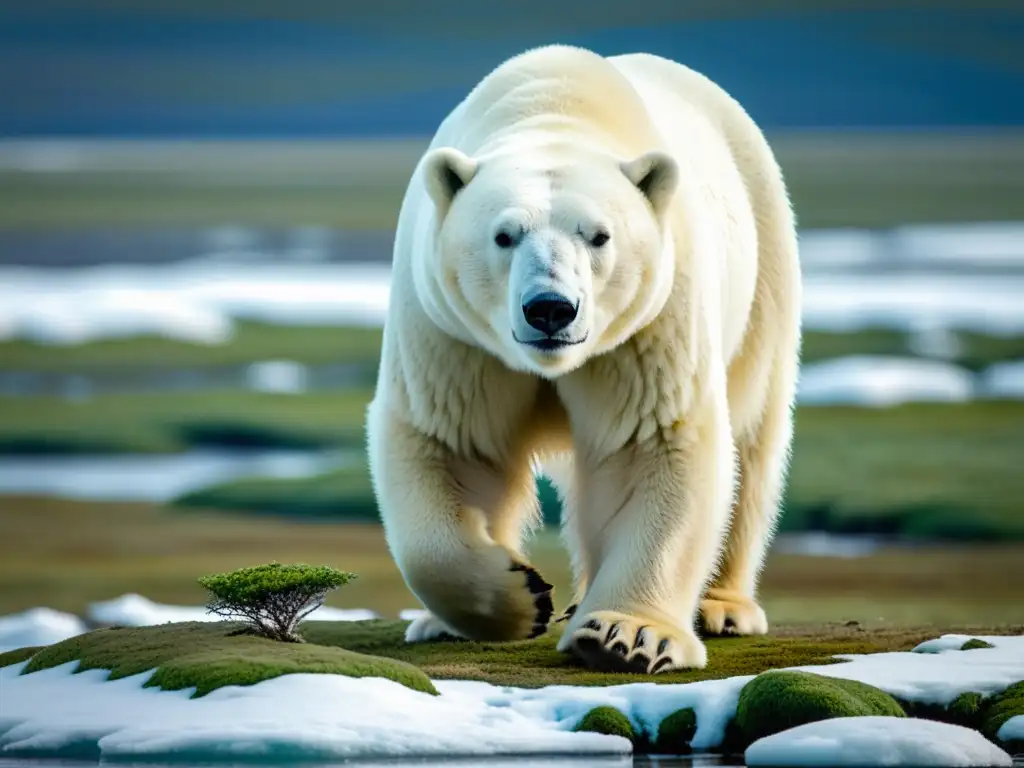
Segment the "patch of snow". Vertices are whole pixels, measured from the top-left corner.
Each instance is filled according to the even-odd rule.
[[[798,401],[801,405],[823,405],[846,404],[871,407],[885,407],[913,401],[962,402],[972,399],[974,391],[974,381],[970,372],[957,366],[942,362],[918,359],[863,355],[840,358],[806,365],[802,369],[799,382]]]
[[[983,371],[980,377],[980,389],[983,397],[991,399],[1024,399],[1024,360],[997,362]]]
[[[399,619],[401,620],[414,621],[427,613],[426,609],[419,608],[415,609],[404,609],[399,612]]]
[[[19,613],[0,617],[0,652],[33,646],[43,646],[56,643],[86,632],[88,627],[76,616],[43,607],[38,607]]]
[[[891,252],[898,255],[900,260],[925,264],[946,263],[1014,267],[1024,266],[1024,222],[971,222],[940,224],[918,224],[901,226],[886,235]]]
[[[1017,715],[1007,720],[999,729],[996,736],[999,740],[1005,743],[1011,741],[1024,741],[1024,715]]]
[[[881,543],[873,537],[864,535],[840,535],[814,531],[803,533],[786,533],[776,536],[771,548],[779,553],[818,557],[830,557],[846,559],[865,557],[877,551]]]
[[[390,265],[381,263],[332,263],[321,260],[321,235],[312,234],[298,246],[304,257],[285,261],[256,257],[247,231],[228,229],[209,233],[214,251],[191,259],[163,264],[110,264],[58,269],[7,266],[0,268],[0,338],[22,338],[61,346],[97,339],[151,334],[205,344],[222,344],[230,339],[236,319],[252,319],[274,324],[381,325],[386,315],[390,291]],[[1024,275],[916,271],[912,273],[873,271],[872,262],[886,263],[894,247],[892,237],[863,232],[839,230],[802,233],[805,261],[819,268],[804,276],[804,322],[807,329],[847,331],[880,326],[912,331],[923,328],[953,328],[1005,334],[1024,332],[1024,304],[1018,300],[1024,287]],[[965,252],[1003,260],[1012,252],[1002,246],[983,249],[973,246]],[[854,266],[859,271],[839,274],[836,269]]]
[[[165,455],[157,455],[7,456],[0,463],[0,494],[31,494],[83,499],[165,502],[192,491],[229,481],[248,477],[297,478],[313,476],[347,464],[355,459],[351,452],[291,450],[246,451],[204,450]]]
[[[141,688],[149,673],[109,683],[101,669],[73,675],[74,663],[20,677],[21,664],[0,669],[0,686],[5,692],[3,718],[10,728],[0,739],[0,752],[37,744],[56,749],[67,742],[95,739],[104,757],[242,761],[264,759],[269,753],[280,759],[310,758],[332,760],[350,757],[469,756],[557,753],[629,753],[629,742],[615,737],[570,732],[582,716],[594,706],[609,705],[620,709],[636,727],[653,733],[663,718],[682,707],[694,707],[699,722],[693,746],[698,751],[718,747],[749,675],[687,684],[632,683],[606,687],[551,686],[543,689],[520,689],[473,681],[435,681],[440,697],[417,693],[389,681],[294,673],[250,686],[222,688],[201,699],[189,700],[190,691],[170,692]],[[912,701],[947,704],[964,691],[995,693],[1024,677],[1024,636],[984,636],[995,648],[963,652],[916,653],[908,652],[841,656],[847,663],[796,668],[829,676],[860,680]]]
[[[246,380],[249,388],[260,392],[280,394],[300,394],[306,391],[308,384],[309,372],[307,367],[297,362],[285,360],[269,360],[250,364],[246,370]]]
[[[849,659],[850,663],[800,667],[805,670],[829,677],[857,680],[879,688],[899,698],[920,703],[947,706],[961,693],[976,692],[986,695],[997,693],[1024,678],[1024,636],[956,635],[942,635],[929,647],[923,642],[912,651],[869,654],[837,655],[841,659]],[[993,648],[976,649],[966,652],[957,650],[972,637],[991,643]]]
[[[834,269],[838,267],[862,267],[880,261],[885,252],[884,243],[877,233],[871,230],[851,228],[801,230],[799,234],[799,246],[801,266],[813,269]]]
[[[1018,300],[1024,288],[1024,277],[1013,275],[937,273],[853,274],[823,274],[804,275],[803,320],[806,329],[839,332],[850,332],[873,328],[887,328],[912,332],[921,328],[952,328],[996,335],[1011,335],[1024,331],[1024,302]]]
[[[543,754],[630,754],[632,744],[622,737],[569,732],[556,721],[534,717],[530,712],[467,693],[451,692],[435,697],[384,679],[315,674],[289,674],[250,686],[221,688],[199,699],[190,700],[191,691],[168,692],[142,688],[149,672],[111,682],[101,669],[72,674],[75,662],[18,678],[22,663],[0,670],[0,683],[5,691],[4,720],[10,725],[0,738],[0,753],[35,747],[58,748],[61,744],[91,738],[98,742],[103,758],[220,760],[233,762],[264,761],[271,755],[279,762],[385,757],[452,757]],[[501,697],[500,689],[486,687]]]
[[[100,624],[133,627],[156,625],[171,622],[222,621],[221,617],[208,613],[204,606],[184,606],[159,604],[133,592],[107,601],[95,602],[88,607],[87,615],[91,620]],[[375,612],[365,609],[341,609],[328,606],[321,606],[309,616],[307,620],[330,621],[357,621],[380,618]]]
[[[749,746],[744,755],[747,766],[897,766],[902,765],[925,766],[1010,766],[1014,763],[1008,754],[976,731],[960,726],[920,719],[888,717],[848,717],[809,723],[760,739]]]

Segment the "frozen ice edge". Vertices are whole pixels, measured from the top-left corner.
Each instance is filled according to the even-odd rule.
[[[101,758],[153,761],[184,758],[236,762],[299,761],[352,758],[469,757],[531,755],[629,755],[633,746],[624,738],[571,731],[580,718],[594,706],[609,705],[621,710],[637,728],[653,735],[662,719],[680,708],[694,707],[699,725],[692,745],[695,750],[712,750],[721,744],[727,722],[734,714],[740,691],[753,675],[684,684],[629,683],[605,687],[552,686],[541,689],[523,689],[473,681],[435,681],[440,697],[416,692],[388,680],[312,674],[290,674],[245,687],[229,686],[193,700],[192,690],[166,691],[142,688],[152,671],[110,682],[104,669],[73,674],[76,662],[22,676],[25,662],[0,669],[0,755],[57,753],[62,747],[94,741]],[[1024,636],[943,636],[906,652],[836,656],[847,663],[793,668],[868,683],[906,700],[946,705],[962,692],[998,693],[1024,677]],[[968,637],[980,637],[994,648],[956,651]]]

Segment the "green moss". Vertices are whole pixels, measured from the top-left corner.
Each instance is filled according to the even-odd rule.
[[[741,675],[752,675],[783,667],[843,663],[834,657],[839,654],[858,654],[910,649],[935,632],[852,633],[840,627],[817,628],[813,633],[730,638],[707,638],[708,660],[706,668],[676,671],[650,676],[631,674],[596,672],[574,662],[555,648],[565,625],[555,625],[544,635],[533,640],[506,643],[448,642],[405,644],[403,638],[407,622],[392,619],[354,622],[305,621],[299,631],[309,642],[343,647],[357,652],[402,659],[423,670],[433,679],[467,679],[530,688],[557,685],[603,686],[630,682],[683,683]]]
[[[697,723],[696,712],[691,708],[684,708],[674,712],[663,719],[659,726],[654,745],[654,751],[659,754],[673,755],[684,754],[690,751],[690,745],[697,729]]]
[[[20,663],[29,659],[38,651],[43,647],[40,646],[17,648],[0,654],[0,668]]]
[[[807,723],[840,717],[879,715],[905,717],[904,711],[892,696],[872,686],[860,682],[829,677],[801,671],[771,671],[759,675],[744,686],[740,694],[736,715],[737,724],[746,743]]]
[[[993,645],[983,640],[976,638],[972,638],[964,643],[960,648],[961,651],[964,651],[976,649],[982,649],[993,648]]]
[[[336,647],[326,647],[310,643],[288,644],[237,633],[242,625],[231,622],[190,622],[129,629],[101,629],[72,638],[43,649],[33,655],[23,675],[78,660],[78,670],[107,669],[114,680],[156,669],[145,685],[170,690],[194,689],[197,697],[226,685],[248,685],[289,673],[324,673],[360,677],[385,677],[415,690],[436,694],[433,685],[424,673],[410,664],[392,659],[371,656]]]
[[[975,692],[965,692],[956,697],[946,710],[946,721],[952,723],[977,730],[981,728],[985,704],[985,698],[982,694]]]
[[[584,715],[574,728],[575,731],[583,731],[624,737],[632,742],[635,737],[634,731],[628,718],[616,708],[609,706],[600,706],[592,709]]]
[[[992,740],[997,741],[997,733],[1005,722],[1015,716],[1024,715],[1024,681],[1020,681],[1009,687],[1001,693],[991,697],[985,710],[981,731]]]

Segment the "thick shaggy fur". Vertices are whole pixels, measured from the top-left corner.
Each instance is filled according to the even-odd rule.
[[[559,647],[597,668],[654,672],[706,665],[706,650],[695,632],[698,619],[709,633],[766,633],[767,620],[756,600],[757,580],[774,527],[788,462],[800,342],[801,280],[794,220],[781,173],[759,128],[735,101],[710,80],[680,64],[649,55],[605,57],[578,48],[554,46],[524,52],[491,72],[443,122],[410,181],[397,226],[390,302],[377,389],[367,417],[372,476],[391,552],[411,589],[430,612],[408,628],[410,643],[448,636],[508,641],[543,633],[552,618],[551,588],[526,560],[522,541],[536,519],[535,472],[542,466],[564,498],[563,537],[574,567],[576,596]],[[523,302],[551,290],[578,307],[557,348],[538,348]]]

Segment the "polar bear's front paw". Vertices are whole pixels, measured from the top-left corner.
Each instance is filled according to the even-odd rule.
[[[706,649],[692,629],[648,621],[622,613],[610,611],[599,611],[588,614],[571,634],[567,647],[590,668],[604,671],[654,674],[687,668],[704,668],[707,662]]]
[[[410,623],[406,630],[405,637],[405,643],[418,643],[439,640],[449,641],[464,639],[430,612],[424,612]]]
[[[526,586],[532,598],[535,613],[532,626],[528,638],[532,639],[544,634],[547,630],[554,610],[552,595],[553,586],[542,578],[537,570],[531,566],[515,562],[508,568],[512,572],[524,572],[526,580]]]
[[[703,632],[709,635],[732,635],[741,636],[766,634],[768,630],[767,618],[762,608],[753,600],[734,590],[712,588],[707,590],[707,596],[701,601],[700,610]]]

